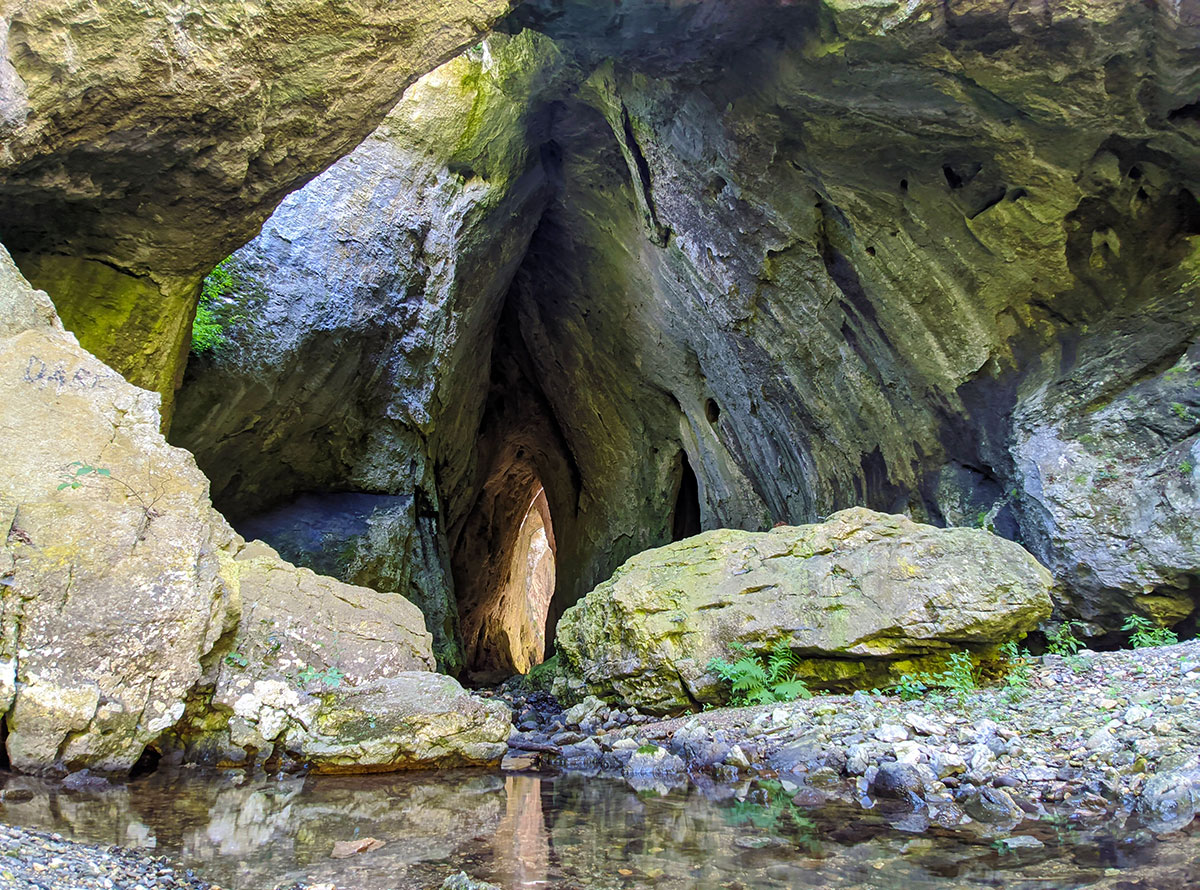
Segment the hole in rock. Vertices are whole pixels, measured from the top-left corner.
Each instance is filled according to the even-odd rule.
[[[556,546],[547,497],[542,485],[536,484],[531,498],[526,488],[520,512],[510,515],[511,527],[491,530],[499,535],[498,547],[489,560],[494,566],[489,585],[486,578],[475,577],[476,589],[460,592],[468,597],[461,618],[468,670],[466,679],[472,684],[491,685],[517,673],[526,673],[545,659],[548,639],[547,626],[550,607],[556,588]],[[507,514],[515,498],[500,498],[494,505],[493,518]]]
[[[713,398],[706,399],[705,408],[706,417],[710,424],[714,424],[718,422],[720,417],[720,409],[718,404]]]
[[[161,753],[157,748],[152,745],[148,745],[143,751],[141,755],[130,770],[129,777],[136,778],[152,774],[157,770],[162,757]]]
[[[681,454],[681,470],[679,487],[672,519],[672,541],[678,541],[702,532],[698,480],[685,454]]]
[[[1196,122],[1200,122],[1200,99],[1196,102],[1190,103],[1174,109],[1168,113],[1168,120],[1171,122],[1187,121]]]

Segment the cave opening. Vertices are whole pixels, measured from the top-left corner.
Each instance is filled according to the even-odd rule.
[[[458,592],[467,681],[473,685],[492,685],[515,674],[524,674],[547,658],[552,632],[548,619],[557,581],[557,543],[547,494],[538,477],[519,465],[487,487],[491,495],[480,502],[460,544],[456,566],[463,583]]]
[[[679,486],[672,518],[672,542],[679,541],[700,533],[702,529],[698,479],[688,460],[686,454],[681,452],[680,459],[681,464]]]

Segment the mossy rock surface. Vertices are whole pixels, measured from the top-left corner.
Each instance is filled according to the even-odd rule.
[[[637,555],[565,613],[558,627],[558,644],[567,673],[582,679],[593,694],[655,712],[722,701],[725,689],[707,666],[712,658],[727,656],[732,642],[765,651],[782,639],[801,657],[800,674],[818,688],[851,688],[885,681],[894,668],[909,670],[963,648],[985,651],[1001,642],[1023,636],[1051,612],[1051,575],[1021,546],[979,529],[941,529],[856,507],[836,513],[825,522],[758,533],[720,529]]]

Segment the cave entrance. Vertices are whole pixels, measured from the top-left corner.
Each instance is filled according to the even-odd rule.
[[[547,492],[532,469],[518,460],[486,486],[463,530],[456,549],[455,564],[467,682],[475,686],[493,685],[515,674],[526,673],[545,659],[553,633],[547,622],[557,585],[558,549]]]
[[[544,489],[539,488],[521,523],[509,573],[499,598],[511,606],[511,614],[505,617],[512,626],[508,636],[512,643],[510,652],[513,669],[523,674],[545,659],[549,606],[555,590],[555,557],[549,511]]]

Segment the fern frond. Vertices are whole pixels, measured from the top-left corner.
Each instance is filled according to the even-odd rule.
[[[812,694],[809,690],[805,681],[799,678],[793,678],[776,683],[770,688],[776,700],[784,702],[811,698]]]
[[[722,679],[726,681],[733,681],[735,674],[735,670],[734,665],[721,658],[712,658],[708,664],[708,669],[714,672]]]
[[[788,678],[793,674],[798,663],[798,659],[792,651],[786,640],[780,639],[773,647],[770,653],[768,663],[768,671],[771,682],[777,682]]]
[[[733,666],[732,688],[736,692],[741,692],[759,689],[768,685],[768,679],[766,671],[758,661],[749,657],[738,660]]]

